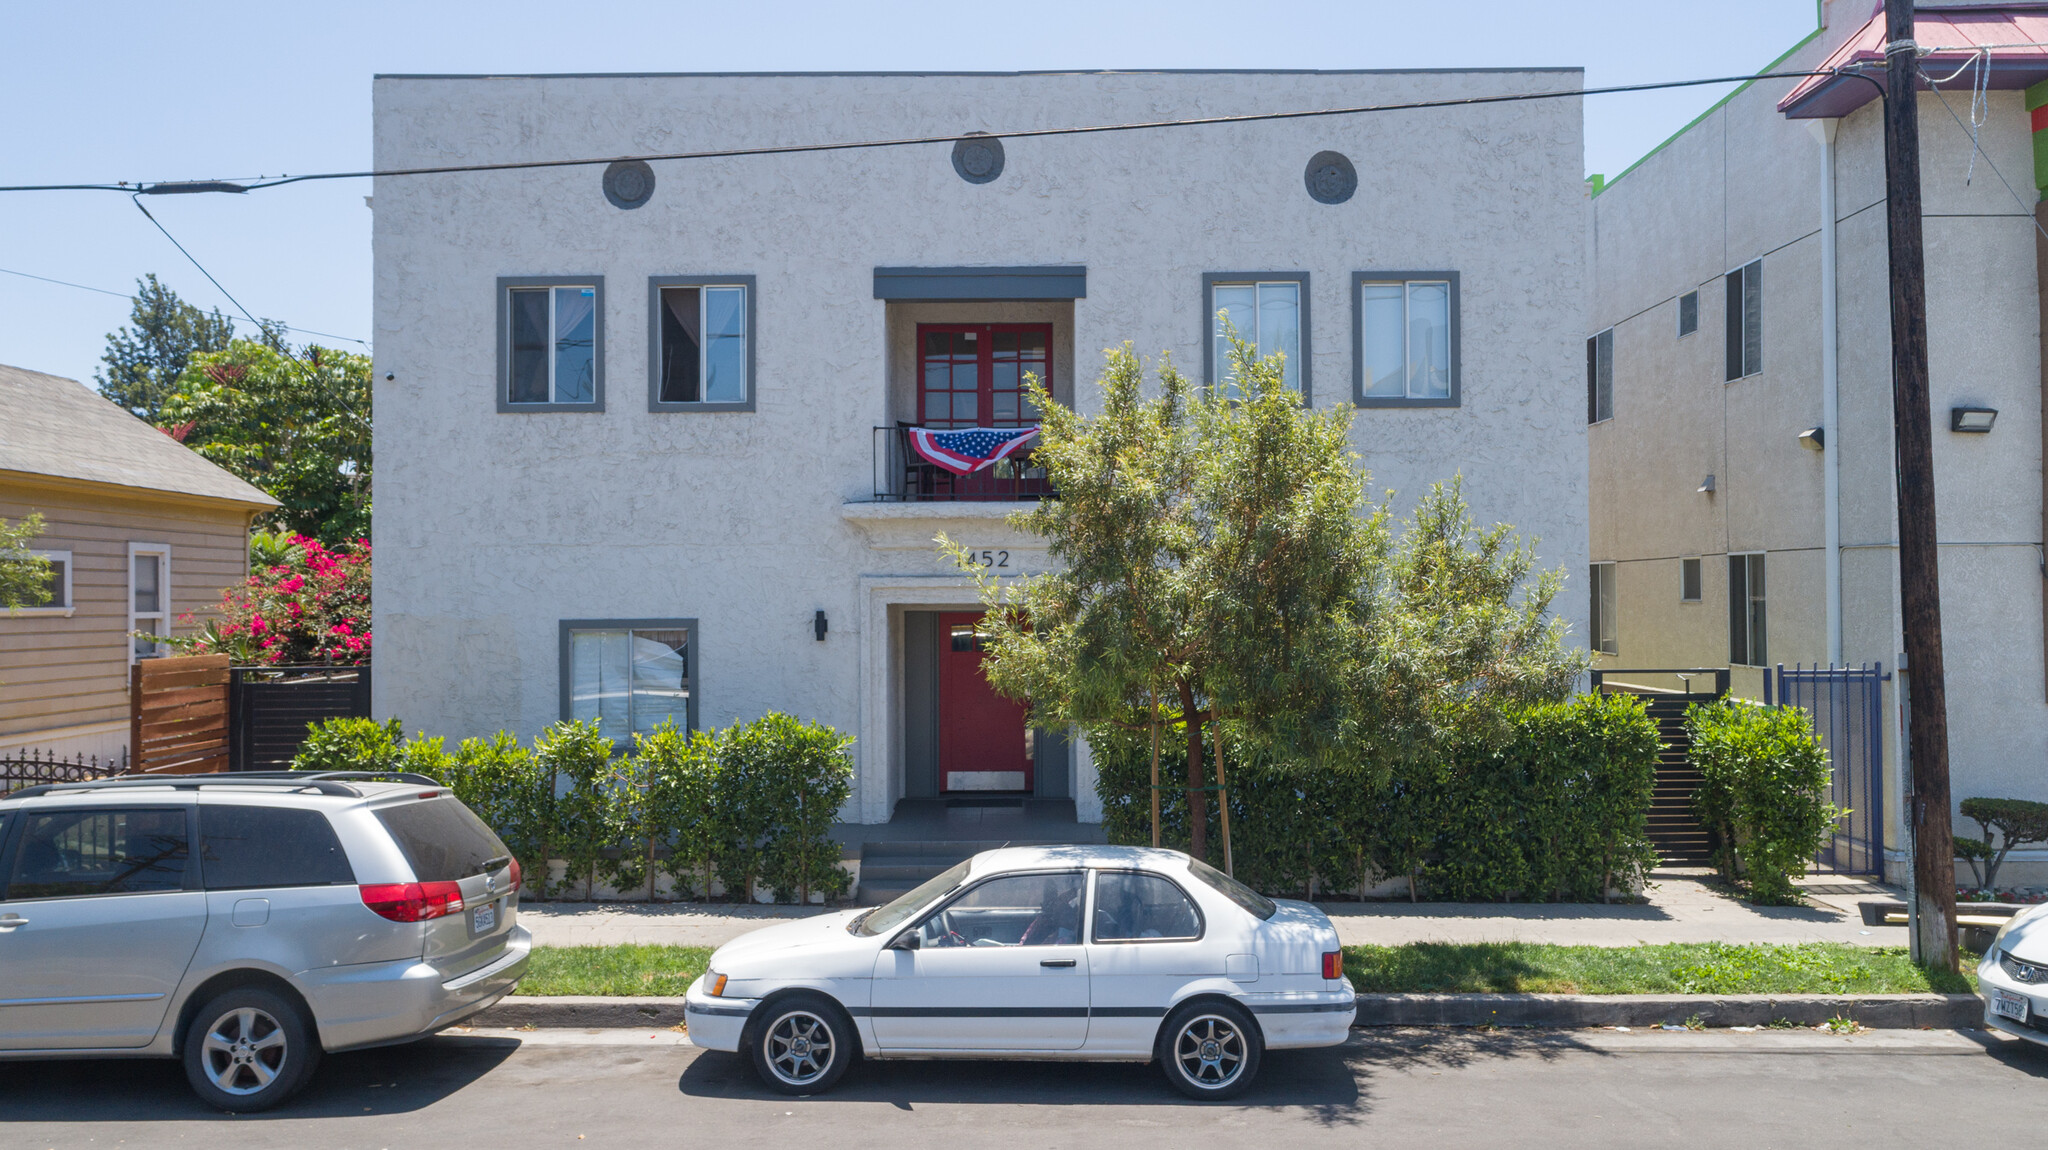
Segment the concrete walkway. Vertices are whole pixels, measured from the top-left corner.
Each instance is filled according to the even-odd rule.
[[[1344,943],[1394,945],[1415,942],[1532,942],[1610,946],[1681,942],[1799,943],[1828,941],[1867,946],[1905,946],[1907,940],[1904,926],[1864,926],[1856,905],[1859,900],[1902,897],[1899,889],[1848,876],[1815,876],[1803,881],[1811,906],[1755,908],[1716,888],[1705,870],[1673,870],[1654,873],[1645,902],[1630,904],[1473,904],[1469,903],[1339,902],[1319,904],[1332,918]],[[774,922],[830,912],[820,908],[715,904],[557,903],[522,904],[519,916],[541,946],[564,946],[639,943],[713,947]]]

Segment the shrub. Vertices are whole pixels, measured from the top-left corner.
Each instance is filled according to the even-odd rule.
[[[166,643],[185,654],[225,653],[240,664],[368,663],[371,651],[371,548],[366,539],[331,548],[307,536],[293,535],[284,547],[282,561],[254,569],[241,585],[223,590],[215,617],[196,635],[173,637]],[[180,621],[189,624],[193,617],[186,615]]]
[[[1655,863],[1645,832],[1658,746],[1654,724],[1632,696],[1588,696],[1561,703],[1527,706],[1505,712],[1505,737],[1452,744],[1375,784],[1363,772],[1318,771],[1272,761],[1226,736],[1225,746],[1236,877],[1271,894],[1314,894],[1316,887],[1347,890],[1371,875],[1406,876],[1434,899],[1595,899]],[[1114,843],[1149,843],[1149,735],[1105,729],[1092,733],[1107,838]],[[1162,791],[1162,841],[1179,847],[1189,841],[1187,803],[1180,789]],[[1178,728],[1163,732],[1162,744],[1177,747]]]
[[[369,718],[345,717],[309,724],[307,734],[292,762],[292,770],[325,771],[399,771],[400,745],[403,735],[401,722],[394,718],[381,724]]]
[[[1811,859],[1832,834],[1835,821],[1846,812],[1829,802],[1830,770],[1827,753],[1813,736],[1809,716],[1797,707],[1762,707],[1738,699],[1692,705],[1685,719],[1692,738],[1691,762],[1703,777],[1693,801],[1695,814],[1719,840],[1716,864],[1729,882],[1746,881],[1752,902],[1789,905],[1799,898],[1791,880],[1804,874]]]
[[[811,892],[823,892],[828,900],[845,894],[850,878],[837,864],[842,850],[829,833],[838,813],[852,795],[854,771],[849,750],[853,740],[828,726],[805,723],[775,711],[725,733],[721,764],[761,762],[768,770],[748,769],[764,785],[753,790],[758,801],[766,801],[768,832],[759,852],[762,879],[778,901],[808,902]]]
[[[545,773],[547,792],[552,798],[542,835],[549,857],[565,860],[565,884],[582,877],[586,899],[592,894],[597,865],[605,848],[615,845],[620,837],[612,816],[611,790],[619,784],[619,774],[612,765],[614,746],[610,738],[601,732],[599,721],[564,720],[551,726],[535,739],[534,758],[541,773]]]
[[[2048,803],[2024,800],[1974,797],[1963,800],[1960,807],[1961,813],[1977,822],[1983,832],[1983,841],[1987,849],[1984,872],[1980,888],[1995,889],[1996,873],[2013,847],[2031,843],[2048,842]],[[1959,856],[1963,839],[1957,839]]]
[[[667,720],[651,734],[635,737],[635,752],[622,763],[621,784],[612,792],[613,820],[632,849],[625,849],[603,868],[616,889],[623,891],[645,884],[648,899],[653,898],[658,869],[668,872],[678,894],[709,895],[709,877],[715,868],[717,853],[714,840],[718,773],[717,740],[706,732],[684,733]]]
[[[1985,840],[1958,835],[1953,837],[1953,846],[1956,857],[1964,860],[1972,874],[1972,890],[1989,890],[1989,882],[1980,863],[1993,857],[1991,848]]]

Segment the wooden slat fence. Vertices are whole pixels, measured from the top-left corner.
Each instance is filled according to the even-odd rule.
[[[139,659],[131,669],[129,754],[131,773],[197,774],[228,770],[229,660],[226,654]]]

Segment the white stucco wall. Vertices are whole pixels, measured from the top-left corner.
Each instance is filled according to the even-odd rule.
[[[597,167],[379,179],[375,191],[378,713],[451,738],[509,728],[527,737],[558,717],[558,621],[564,618],[697,618],[701,725],[722,725],[778,708],[855,733],[863,783],[851,817],[883,821],[895,796],[888,608],[970,604],[971,597],[925,542],[941,527],[972,546],[1002,545],[1001,508],[904,516],[870,511],[871,428],[891,418],[886,305],[872,297],[876,266],[1085,264],[1088,296],[1071,304],[1077,406],[1093,410],[1101,349],[1126,341],[1200,371],[1204,271],[1307,271],[1311,277],[1308,358],[1316,407],[1349,403],[1353,361],[1349,274],[1356,270],[1455,269],[1462,275],[1462,406],[1454,410],[1359,410],[1353,438],[1378,487],[1398,488],[1401,502],[1461,470],[1477,517],[1540,535],[1542,561],[1578,575],[1586,559],[1586,455],[1581,403],[1585,218],[1580,100],[1565,98],[1468,108],[1008,141],[1002,177],[976,186],[954,174],[946,145],[657,164],[653,200],[628,212],[605,201]],[[1007,130],[1577,88],[1577,71],[1504,72],[378,78],[373,92],[379,169]],[[698,272],[756,275],[757,410],[750,413],[648,413],[647,277]],[[496,409],[495,278],[553,274],[605,276],[604,412],[500,414]],[[1305,193],[1303,167],[1321,149],[1343,151],[1359,169],[1357,195],[1332,207]],[[832,623],[826,642],[813,640],[811,614],[822,607]],[[1568,595],[1564,613],[1583,630],[1582,596]]]
[[[1595,197],[1592,327],[1616,326],[1615,419],[1590,430],[1592,555],[1620,563],[1620,665],[1725,665],[1728,654],[1725,552],[1767,550],[1772,663],[1826,662],[1823,459],[1795,442],[1822,414],[1820,145],[1804,122],[1787,120],[1775,107],[1796,80],[1753,84]],[[1992,91],[1973,173],[1970,138],[1934,95],[1921,97],[1922,184],[1952,793],[2048,799],[2048,702],[2044,702],[2041,573],[2041,361],[2032,211],[2005,189],[1992,164],[2031,197],[2032,151],[2020,92]],[[1840,467],[1844,659],[1896,664],[1902,644],[1898,611],[1887,264],[1880,110],[1874,102],[1839,121],[1835,145],[1840,423],[1827,442]],[[1764,260],[1764,373],[1724,384],[1722,273],[1757,257]],[[1829,11],[1840,21],[1778,66],[1787,70],[1816,66],[1867,14]],[[1886,727],[1888,841],[1900,847],[1897,722]],[[1678,603],[1676,566],[1679,555],[1705,555],[1705,603]],[[1999,423],[1988,437],[1948,432],[1949,407],[1995,406]],[[1677,340],[1672,316],[1677,293],[1700,290],[1700,333]],[[2032,859],[2012,877],[2039,882],[2048,869]],[[1736,689],[1757,692],[1761,675],[1737,673]],[[1694,490],[1711,471],[1719,488],[1711,498]],[[1966,116],[1967,93],[1948,102]]]

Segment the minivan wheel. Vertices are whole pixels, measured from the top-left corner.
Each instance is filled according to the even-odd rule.
[[[778,1000],[759,1013],[759,1020],[750,1030],[749,1050],[752,1064],[764,1084],[777,1091],[795,1096],[827,1092],[845,1072],[855,1056],[858,1040],[850,1019],[838,1005],[820,995],[800,994]]]
[[[1242,1008],[1226,1003],[1197,1001],[1172,1012],[1160,1032],[1155,1053],[1170,1083],[1190,1099],[1213,1100],[1233,1097],[1244,1090],[1256,1075],[1263,1053],[1263,1038],[1255,1022]]]
[[[191,1088],[208,1104],[232,1112],[262,1111],[288,1099],[308,1081],[321,1053],[300,1007],[278,994],[255,986],[226,991],[206,1002],[194,1016],[183,1043],[183,1062]]]

